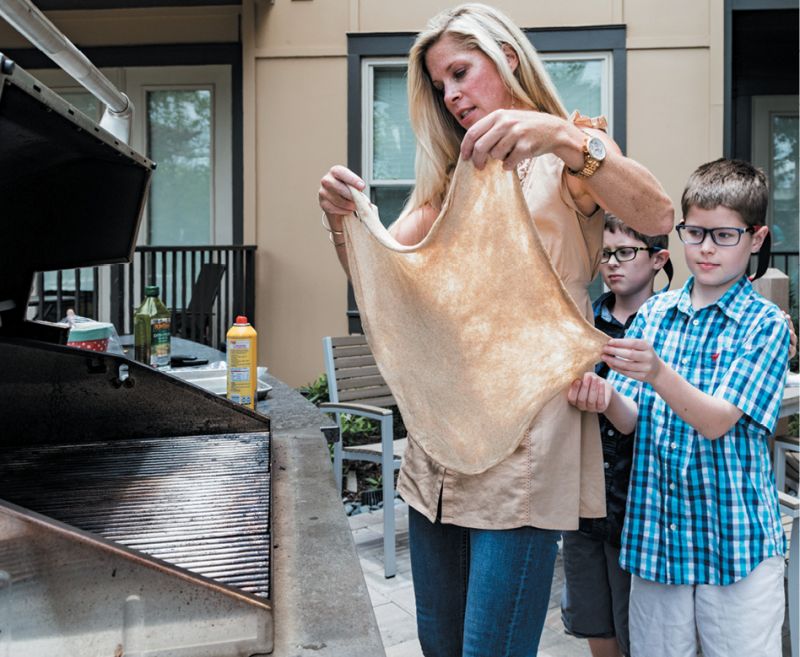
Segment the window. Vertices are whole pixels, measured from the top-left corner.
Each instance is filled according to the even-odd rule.
[[[609,124],[609,132],[613,137],[613,99],[612,58],[611,53],[574,53],[542,54],[541,57],[569,115],[576,109],[582,114],[590,117],[605,116]]]
[[[409,121],[406,81],[407,61],[404,57],[387,60],[363,60],[364,96],[364,114],[365,120],[363,145],[364,179],[367,184],[372,202],[378,206],[382,223],[386,226],[390,225],[399,215],[413,186],[414,180],[415,140]]]

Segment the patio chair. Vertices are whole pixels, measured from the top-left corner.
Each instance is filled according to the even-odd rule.
[[[393,412],[388,407],[397,405],[377,366],[363,334],[344,337],[324,337],[323,343],[330,402],[320,404],[320,408],[335,415],[340,430],[334,446],[334,472],[338,491],[342,490],[343,464],[344,460],[359,460],[380,463],[384,505],[384,572],[386,579],[396,575],[395,525],[394,504],[394,471],[398,469],[407,443],[406,439],[393,440]],[[341,416],[343,412],[378,421],[380,425],[381,441],[360,446],[343,446],[341,436]]]
[[[204,262],[192,287],[190,299],[185,310],[177,309],[173,311],[173,333],[182,337],[196,341],[200,341],[207,345],[211,345],[211,320],[214,302],[218,294],[226,268],[224,264]]]
[[[798,522],[800,522],[800,501],[797,489],[797,455],[800,451],[800,441],[798,437],[782,436],[775,439],[774,448],[774,466],[781,513],[791,519],[791,528],[788,565],[786,574],[788,581],[788,606],[790,625],[791,657],[800,657],[800,640],[798,624],[800,587],[800,564],[798,560],[800,553]],[[794,495],[787,492],[787,481],[793,483]],[[793,469],[794,479],[791,477]]]

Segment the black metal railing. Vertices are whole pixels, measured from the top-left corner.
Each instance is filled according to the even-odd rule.
[[[145,285],[158,285],[160,298],[172,312],[172,334],[217,347],[224,347],[225,333],[237,314],[245,314],[252,322],[255,314],[255,245],[228,245],[222,246],[142,246],[136,248],[133,261],[128,264],[38,273],[30,303],[29,317],[57,322],[65,316],[68,308],[73,308],[78,315],[112,322],[120,334],[132,334],[134,310],[143,299]]]

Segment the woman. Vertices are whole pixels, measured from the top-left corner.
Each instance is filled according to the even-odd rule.
[[[405,209],[390,230],[399,243],[411,245],[422,241],[438,215],[459,155],[482,169],[488,158],[500,159],[507,169],[517,168],[531,213],[556,270],[587,319],[592,317],[587,287],[596,274],[602,249],[603,207],[643,234],[663,234],[672,229],[673,208],[660,185],[644,167],[628,159],[601,129],[603,122],[568,117],[541,63],[525,35],[500,12],[481,4],[469,4],[438,14],[418,38],[410,51],[408,81],[411,123],[417,137],[416,186]],[[597,517],[605,515],[601,450],[596,419],[571,409],[564,392],[543,408],[519,448],[505,461],[479,475],[467,476],[447,471],[429,458],[410,437],[397,488],[409,505],[410,547],[420,643],[426,656],[483,655],[535,655],[547,608],[559,531],[577,528],[579,517]],[[341,221],[355,208],[346,185],[364,189],[364,182],[344,167],[335,166],[322,178],[319,197],[340,263],[348,270]]]

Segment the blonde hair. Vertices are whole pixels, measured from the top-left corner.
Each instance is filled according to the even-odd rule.
[[[429,204],[438,209],[442,204],[449,182],[449,178],[458,159],[461,141],[465,132],[445,107],[442,95],[434,88],[425,64],[425,58],[429,49],[446,34],[466,49],[478,49],[493,61],[503,82],[513,98],[523,106],[565,118],[567,114],[549,77],[535,50],[523,32],[506,16],[492,7],[477,3],[468,3],[440,13],[430,21],[425,31],[419,34],[409,53],[408,90],[410,121],[417,139],[415,170],[416,185],[401,216]],[[519,62],[516,70],[512,71],[502,45],[515,51]]]

